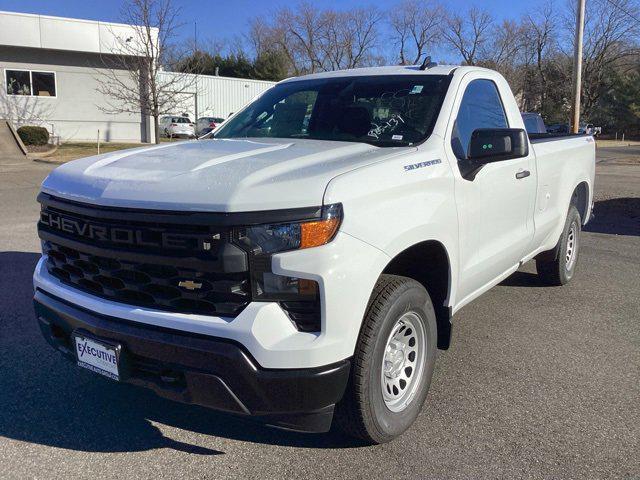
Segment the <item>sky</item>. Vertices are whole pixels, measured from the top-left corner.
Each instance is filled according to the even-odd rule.
[[[183,25],[180,34],[186,38],[193,39],[194,25],[197,21],[198,36],[200,44],[242,36],[247,30],[250,19],[258,16],[267,17],[280,7],[296,4],[295,0],[174,0],[180,9],[180,20]],[[120,21],[120,8],[124,0],[0,0],[0,10],[114,22]],[[532,3],[528,0],[477,0],[475,4],[484,7],[497,19],[520,17]],[[321,8],[343,9],[373,5],[382,10],[389,10],[397,2],[390,0],[313,0],[313,4]],[[454,10],[465,10],[472,4],[467,0],[442,0]]]

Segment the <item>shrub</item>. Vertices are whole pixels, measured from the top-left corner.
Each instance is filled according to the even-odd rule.
[[[47,129],[43,127],[35,126],[23,126],[18,128],[17,132],[20,137],[22,141],[25,145],[46,145],[49,140],[49,133]]]

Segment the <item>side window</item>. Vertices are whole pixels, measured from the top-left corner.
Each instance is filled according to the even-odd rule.
[[[506,116],[496,85],[491,80],[479,79],[471,82],[467,87],[461,102],[452,133],[452,149],[458,159],[463,160],[467,158],[470,140],[473,131],[479,128],[509,128]]]

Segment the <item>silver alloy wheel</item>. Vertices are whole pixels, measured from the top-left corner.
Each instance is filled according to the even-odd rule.
[[[419,388],[426,358],[426,337],[424,324],[416,312],[407,312],[401,316],[393,327],[387,340],[382,361],[381,384],[384,402],[391,412],[401,412],[409,405]]]
[[[565,263],[567,272],[572,270],[577,258],[578,246],[578,242],[577,227],[574,221],[571,226],[567,236],[566,253],[566,259]]]

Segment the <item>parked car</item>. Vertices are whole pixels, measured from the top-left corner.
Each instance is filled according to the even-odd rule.
[[[593,124],[589,123],[585,124],[581,124],[579,128],[578,133],[596,136],[600,134],[602,129],[600,128],[602,127],[597,127]]]
[[[320,73],[280,82],[222,125],[209,143],[184,143],[85,158],[59,166],[44,181],[38,198],[42,208],[38,228],[44,252],[34,272],[36,315],[46,341],[79,366],[119,381],[147,387],[168,398],[252,417],[283,428],[301,431],[327,431],[334,421],[349,434],[373,443],[387,442],[405,431],[416,419],[427,396],[438,350],[450,347],[453,314],[535,258],[538,277],[549,286],[570,283],[578,268],[581,229],[591,215],[595,170],[595,143],[590,135],[527,135],[517,103],[504,77],[486,68],[429,65],[424,68],[397,66]]]
[[[196,133],[198,137],[199,137],[208,133],[215,129],[218,125],[222,124],[225,120],[225,119],[218,117],[202,117],[197,120],[196,125]]]
[[[184,116],[164,116],[160,118],[160,125],[161,131],[167,138],[180,137],[194,138],[196,137],[194,125],[188,117]]]
[[[526,130],[528,134],[542,134],[547,133],[547,129],[545,125],[541,115],[538,113],[526,112],[522,112],[521,114]]]

